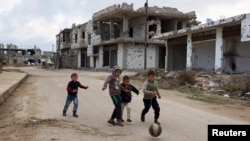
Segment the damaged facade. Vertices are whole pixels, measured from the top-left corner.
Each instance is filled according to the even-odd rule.
[[[205,24],[190,27],[178,30],[165,33],[159,36],[154,36],[154,38],[159,39],[164,39],[166,42],[166,61],[165,69],[169,71],[175,71],[183,69],[191,70],[198,70],[211,71],[219,73],[249,73],[250,71],[250,14],[243,14],[238,16],[237,16],[210,22]]]
[[[110,68],[115,65],[119,65],[124,69],[143,69],[146,61],[146,68],[165,68],[166,45],[165,41],[152,38],[154,36],[159,36],[163,33],[174,31],[185,28],[191,23],[189,21],[196,18],[195,12],[185,13],[181,12],[174,8],[165,7],[161,8],[155,7],[149,7],[148,10],[147,27],[145,24],[145,8],[140,8],[137,10],[133,10],[133,4],[122,3],[124,4],[113,5],[97,12],[93,14],[92,19],[88,22],[78,25],[73,24],[72,28],[63,30],[56,36],[57,42],[57,46],[60,56],[60,66],[65,67],[78,68],[82,67],[101,68]],[[147,46],[145,49],[145,34],[147,37]],[[147,35],[145,32],[145,26],[147,28]]]
[[[4,45],[5,44],[0,44],[0,56],[3,62],[3,64],[10,65],[21,65],[30,63],[38,64],[40,63],[41,55],[41,49],[35,47],[32,49],[22,49],[18,48],[18,46],[14,44],[11,43],[6,45],[6,49]]]

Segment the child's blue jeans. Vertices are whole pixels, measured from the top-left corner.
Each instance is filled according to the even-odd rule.
[[[72,101],[73,101],[74,105],[73,110],[73,114],[76,114],[77,113],[78,103],[78,99],[77,95],[68,95],[66,101],[63,111],[63,113],[66,113],[68,109],[68,108]]]

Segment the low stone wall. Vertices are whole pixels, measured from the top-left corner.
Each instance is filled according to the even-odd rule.
[[[28,76],[29,75],[25,74],[24,77],[22,77],[19,81],[12,85],[4,91],[5,92],[0,93],[0,105],[4,102],[5,102],[6,99],[20,86],[23,82],[24,81],[25,81]]]

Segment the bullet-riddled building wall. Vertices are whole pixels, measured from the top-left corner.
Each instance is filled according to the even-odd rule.
[[[250,62],[249,58],[250,50],[250,14],[244,14],[236,16],[227,18],[216,21],[212,21],[207,23],[195,26],[189,27],[175,31],[171,31],[154,38],[161,39],[165,39],[167,49],[166,70],[171,71],[175,71],[183,69],[191,69],[207,71],[211,71],[219,73],[250,73]],[[186,64],[185,68],[179,68],[179,63],[182,62],[181,64]],[[185,55],[186,55],[184,59],[180,59]],[[180,42],[182,44],[180,48],[177,47],[180,46]],[[181,54],[183,55],[176,55]]]
[[[86,23],[85,41],[87,45],[87,55],[89,58],[90,67],[95,68],[110,68],[117,64],[124,69],[144,69],[145,67],[150,68],[165,68],[165,63],[166,53],[165,42],[157,39],[152,39],[153,36],[158,35],[164,32],[180,29],[187,26],[187,22],[192,18],[196,17],[194,11],[187,14],[179,11],[175,8],[163,7],[164,8],[154,7],[148,7],[148,20],[145,24],[145,7],[134,10],[133,8],[133,4],[121,3],[123,4],[116,4],[103,9],[94,13],[91,20]],[[82,28],[76,24],[71,30],[70,35],[72,39],[71,48],[69,51],[66,47],[61,48],[61,52],[69,52],[72,50],[77,50],[78,60],[78,67],[83,67],[82,62],[82,54],[78,51],[85,47],[80,47],[76,49],[76,44],[74,38],[78,38],[79,34],[76,30]],[[145,44],[145,34],[147,34],[147,44]],[[147,22],[147,26],[145,30],[145,26]],[[146,60],[146,66],[144,65]]]

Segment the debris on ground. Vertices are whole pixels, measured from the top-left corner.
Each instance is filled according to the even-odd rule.
[[[250,100],[250,76],[248,75],[222,75],[210,72],[200,72],[191,70],[189,71],[180,71],[172,72],[174,71],[166,72],[165,70],[161,69],[154,69],[156,75],[156,79],[158,82],[160,88],[164,89],[168,89],[171,87],[179,87],[193,90],[205,92],[207,93],[220,95],[225,97],[246,100]],[[137,73],[133,76],[133,79],[140,80],[144,80],[146,79],[148,70],[144,70],[142,71]]]

